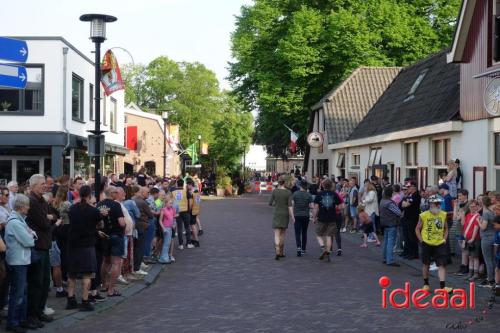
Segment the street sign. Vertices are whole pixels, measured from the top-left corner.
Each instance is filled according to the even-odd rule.
[[[0,64],[0,86],[8,87],[13,88],[24,89],[26,86],[28,78],[26,68],[21,66],[10,65]]]
[[[28,49],[26,41],[9,38],[4,37],[0,37],[0,59],[8,60],[9,61],[25,63],[28,57]]]

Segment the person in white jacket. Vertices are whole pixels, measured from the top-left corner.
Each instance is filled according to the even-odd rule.
[[[10,281],[11,283],[10,287],[7,326],[7,330],[15,332],[25,332],[27,328],[32,329],[36,329],[31,323],[27,323],[27,277],[28,267],[31,262],[31,248],[35,246],[36,233],[28,227],[25,218],[28,213],[30,203],[29,198],[22,194],[17,194],[16,198],[13,203],[13,210],[7,222],[5,233],[5,239],[7,248],[6,255],[6,261],[8,265]]]
[[[379,209],[377,193],[375,188],[372,183],[368,182],[365,186],[362,202],[363,206],[365,207],[365,211],[369,216],[372,223],[374,232],[376,232],[376,227],[375,223],[376,219],[376,216],[379,216]],[[373,232],[369,237],[368,242],[372,242],[376,241]]]

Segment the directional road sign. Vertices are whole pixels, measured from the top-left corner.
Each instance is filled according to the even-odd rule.
[[[24,89],[26,86],[28,80],[26,68],[21,66],[10,65],[0,64],[0,86],[15,88]]]
[[[26,41],[9,38],[4,37],[0,37],[0,59],[8,60],[9,61],[25,63],[28,57],[28,49]]]

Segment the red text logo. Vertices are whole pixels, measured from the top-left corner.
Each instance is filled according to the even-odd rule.
[[[387,309],[389,305],[394,308],[399,309],[410,309],[410,302],[415,309],[425,309],[430,307],[438,309],[445,309],[449,308],[458,309],[475,309],[475,284],[470,282],[468,290],[462,289],[454,289],[451,294],[444,289],[435,289],[433,293],[424,289],[418,289],[411,291],[410,283],[406,282],[403,288],[398,288],[391,290],[386,289],[392,284],[390,278],[384,276],[379,279],[379,284],[382,288],[382,308]]]

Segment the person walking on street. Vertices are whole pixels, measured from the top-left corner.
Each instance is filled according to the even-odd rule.
[[[49,206],[43,197],[45,190],[45,176],[39,174],[35,174],[29,179],[30,193],[29,197],[30,201],[28,214],[26,220],[30,228],[36,232],[37,236],[34,249],[32,250],[31,263],[28,269],[28,321],[43,328],[43,322],[52,322],[53,318],[43,313],[47,301],[50,284],[50,266],[49,251],[51,247],[52,227],[51,223],[48,218]]]
[[[293,202],[295,222],[294,225],[295,235],[297,250],[297,256],[300,257],[306,253],[307,239],[307,232],[309,223],[310,211],[310,207],[312,203],[312,196],[308,191],[307,193],[308,183],[304,180],[300,182],[300,190],[293,194]]]
[[[36,323],[27,321],[27,281],[28,267],[31,262],[31,249],[35,246],[36,234],[33,230],[29,228],[25,220],[29,210],[30,199],[22,194],[18,194],[13,204],[14,209],[8,219],[5,232],[6,252],[6,262],[8,267],[10,282],[10,288],[8,308],[7,324],[6,329],[17,333],[24,333],[28,329],[35,329],[39,327]],[[5,244],[2,242],[0,246],[3,245],[5,252]]]
[[[400,267],[400,265],[394,262],[394,256],[393,251],[397,235],[397,229],[400,223],[400,220],[402,216],[402,212],[391,198],[393,197],[393,190],[392,186],[386,186],[383,191],[383,197],[380,206],[380,217],[381,225],[384,229],[383,254],[384,263],[390,266]]]
[[[422,256],[424,285],[422,289],[429,291],[431,290],[429,280],[429,271],[431,259],[435,260],[438,270],[438,274],[440,282],[440,289],[444,289],[446,293],[451,293],[453,289],[445,285],[446,274],[447,254],[445,243],[448,235],[448,226],[446,222],[446,212],[441,210],[441,203],[442,199],[436,196],[429,198],[430,209],[420,214],[418,223],[415,229],[415,233],[422,248]]]
[[[284,252],[284,241],[286,230],[288,226],[290,218],[294,224],[295,222],[293,213],[292,196],[292,192],[288,189],[285,186],[286,181],[284,177],[280,177],[278,181],[278,188],[273,191],[270,198],[269,205],[274,207],[272,228],[274,229],[275,257],[276,260],[285,257]]]
[[[340,203],[340,199],[335,191],[333,191],[333,183],[330,179],[326,178],[322,183],[323,190],[316,197],[314,201],[313,217],[313,221],[316,225],[316,233],[318,242],[321,248],[322,253],[319,259],[322,260],[326,258],[329,263],[330,260],[330,251],[332,247],[332,239],[337,233],[337,225],[336,221],[337,217],[336,206]]]

